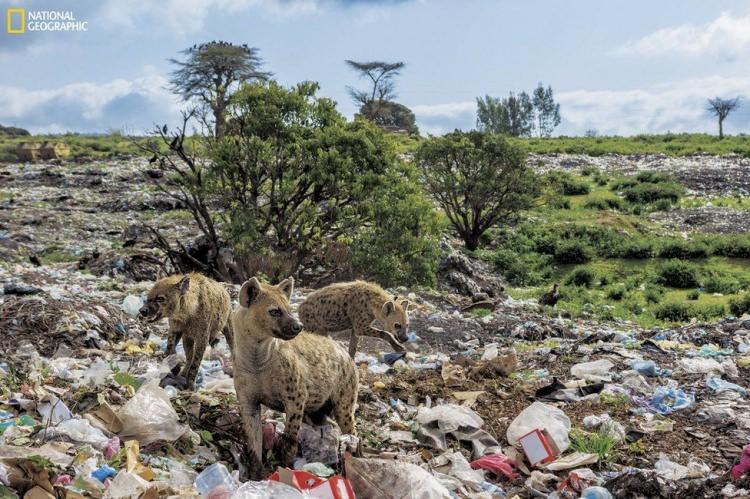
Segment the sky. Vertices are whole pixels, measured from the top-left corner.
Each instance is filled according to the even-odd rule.
[[[25,127],[35,133],[122,131],[141,135],[157,124],[177,122],[183,104],[166,86],[173,67],[168,60],[190,45],[212,40],[223,40],[258,47],[268,69],[284,86],[311,79],[321,84],[320,94],[337,100],[339,110],[350,118],[357,110],[347,93],[347,86],[365,85],[344,63],[345,59],[402,61],[407,64],[397,81],[398,101],[413,109],[423,135],[475,127],[477,96],[506,96],[509,92],[532,91],[539,81],[553,87],[563,120],[554,135],[581,135],[592,129],[603,135],[632,135],[642,133],[691,132],[716,133],[717,122],[705,109],[707,97],[750,97],[750,5],[747,1],[665,0],[142,0],[0,0],[0,124]],[[5,29],[6,9],[19,7],[31,10],[72,11],[77,21],[87,21],[87,32],[67,32],[8,34]],[[726,134],[750,132],[750,101],[746,101],[725,123]]]

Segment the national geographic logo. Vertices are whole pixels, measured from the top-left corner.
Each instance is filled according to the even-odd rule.
[[[6,30],[8,34],[19,35],[27,32],[73,32],[88,31],[88,21],[77,20],[73,11],[35,10],[27,10],[23,8],[8,8],[6,14]]]

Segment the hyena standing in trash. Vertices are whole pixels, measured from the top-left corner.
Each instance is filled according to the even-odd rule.
[[[140,315],[151,322],[155,322],[166,316],[169,321],[169,334],[166,354],[175,354],[176,345],[182,338],[186,359],[181,375],[186,379],[188,390],[194,390],[197,372],[208,344],[214,346],[218,340],[218,333],[223,332],[230,347],[233,345],[231,327],[228,322],[231,309],[231,300],[229,294],[222,285],[200,274],[192,273],[185,275],[174,275],[158,280],[149,292],[145,303],[140,310]]]
[[[329,338],[302,331],[302,324],[291,314],[289,300],[293,290],[293,279],[289,278],[275,286],[262,284],[254,277],[242,286],[239,296],[239,307],[233,312],[231,320],[234,334],[234,382],[243,424],[247,435],[251,474],[257,479],[262,471],[262,459],[261,405],[287,413],[282,449],[284,463],[289,465],[297,454],[297,436],[304,414],[316,422],[321,422],[331,411],[343,434],[356,434],[354,414],[358,390],[358,374],[353,361],[342,347]]]
[[[380,338],[387,342],[397,351],[405,351],[401,342],[405,342],[408,338],[409,321],[407,312],[408,300],[400,300],[391,296],[376,284],[363,281],[334,283],[309,294],[299,308],[299,316],[306,329],[314,333],[324,335],[350,329],[349,355],[354,358],[357,348],[359,336],[371,336]],[[374,320],[380,321],[385,329],[379,329],[371,325]]]

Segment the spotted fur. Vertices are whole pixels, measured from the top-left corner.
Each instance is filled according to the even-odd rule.
[[[299,316],[306,329],[317,334],[324,335],[345,330],[351,330],[349,350],[352,359],[356,353],[359,336],[372,336],[380,338],[387,342],[397,351],[404,351],[402,343],[407,340],[409,323],[407,308],[409,304],[408,300],[400,300],[388,294],[376,284],[362,281],[354,281],[329,285],[311,293],[299,307]],[[371,325],[376,320],[382,324],[383,330]]]
[[[214,345],[218,340],[218,332],[223,332],[231,349],[233,341],[230,326],[228,321],[231,310],[231,302],[229,294],[223,286],[209,278],[197,273],[184,275],[173,275],[157,281],[149,292],[147,299],[140,311],[141,316],[152,322],[165,318],[169,319],[169,334],[167,348],[167,355],[175,353],[177,343],[182,339],[185,352],[186,362],[180,374],[186,378],[188,389],[193,390],[199,366],[208,345]]]
[[[251,461],[249,468],[254,477],[259,477],[262,469],[261,405],[286,413],[286,423],[283,441],[283,458],[286,464],[291,464],[297,452],[297,434],[304,415],[319,416],[321,411],[330,408],[343,433],[355,434],[354,412],[358,389],[358,374],[353,362],[344,349],[331,339],[302,331],[302,324],[291,314],[289,302],[294,280],[290,278],[275,286],[263,284],[254,278],[243,284],[239,297],[239,307],[231,314],[234,333],[234,381],[242,419],[246,433]]]

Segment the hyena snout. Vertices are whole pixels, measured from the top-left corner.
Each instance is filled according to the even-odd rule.
[[[303,327],[302,323],[297,319],[290,315],[284,318],[279,325],[279,329],[280,333],[279,338],[286,340],[290,340],[294,338],[302,331]]]
[[[139,316],[143,318],[148,319],[152,321],[158,320],[161,316],[161,312],[160,308],[157,304],[147,301],[139,310]]]

